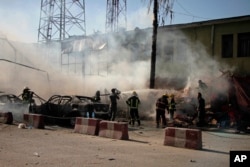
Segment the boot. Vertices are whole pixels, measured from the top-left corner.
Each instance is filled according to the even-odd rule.
[[[131,121],[132,126],[134,126],[134,120]]]
[[[140,124],[140,120],[138,120],[138,126],[140,126],[141,122]]]
[[[157,122],[156,128],[159,128],[159,124]]]

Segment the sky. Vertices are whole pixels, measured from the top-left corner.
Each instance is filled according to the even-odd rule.
[[[0,0],[0,18],[1,22],[0,27],[0,37],[4,37],[10,40],[25,42],[30,43],[34,43],[38,41],[38,33],[40,14],[41,0]],[[233,17],[245,15],[250,15],[250,0],[174,0],[173,7],[173,18],[171,24],[175,24],[186,23],[209,20],[223,18]],[[106,0],[85,0],[85,13],[86,31],[87,35],[91,35],[96,31],[105,32],[106,10]],[[133,30],[135,27],[142,28],[152,27],[152,11],[148,13],[148,0],[127,0],[127,30]],[[170,24],[170,17],[167,22],[166,25]]]

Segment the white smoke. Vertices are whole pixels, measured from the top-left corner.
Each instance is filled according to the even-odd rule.
[[[35,69],[29,68],[4,61],[0,61],[1,64],[0,69],[5,72],[1,74],[1,78],[0,82],[1,86],[0,90],[18,95],[21,93],[24,86],[28,86],[30,89],[43,98],[46,99],[55,94],[66,95],[79,95],[94,96],[96,90],[100,90],[102,94],[109,93],[112,88],[116,88],[123,92],[120,102],[121,108],[126,109],[125,101],[133,90],[138,90],[142,103],[140,110],[146,115],[150,116],[154,116],[155,104],[157,98],[166,93],[175,93],[177,97],[188,96],[196,97],[197,92],[198,80],[202,80],[209,85],[213,84],[221,74],[220,67],[227,68],[227,66],[219,64],[207,53],[206,49],[201,43],[191,41],[180,32],[173,33],[167,33],[161,36],[159,30],[157,45],[158,50],[157,54],[156,71],[156,89],[152,90],[148,89],[149,85],[150,65],[151,41],[152,32],[137,29],[128,35],[122,34],[108,35],[106,45],[98,50],[92,50],[78,53],[62,54],[60,44],[56,43],[52,43],[49,45],[42,45],[26,44],[10,41],[5,38],[0,39],[0,50],[1,48],[0,58],[32,67]],[[177,41],[180,47],[174,48],[174,57],[167,60],[162,46],[170,41]],[[225,82],[223,89],[227,89]],[[108,97],[105,102],[108,102]]]

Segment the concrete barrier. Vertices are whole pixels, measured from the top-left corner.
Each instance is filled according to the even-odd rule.
[[[39,129],[44,129],[44,116],[39,114],[29,114],[31,113],[27,114],[25,113],[23,116],[24,123],[28,126],[26,127],[31,127]]]
[[[104,120],[100,122],[99,128],[99,136],[101,137],[105,137],[115,139],[123,140],[127,140],[129,139],[128,130],[128,123],[123,122],[109,121],[104,121]]]
[[[13,117],[12,112],[0,112],[0,122],[6,124],[12,124],[13,122]]]
[[[75,125],[74,130],[73,132],[78,133],[92,135],[98,135],[99,129],[99,124],[101,120],[100,119],[90,118],[77,117],[76,120],[76,121]]]
[[[196,129],[178,128],[172,127],[169,127],[165,128],[165,134],[164,145],[179,147],[192,149],[196,149],[198,150],[202,149],[202,135],[201,130]]]

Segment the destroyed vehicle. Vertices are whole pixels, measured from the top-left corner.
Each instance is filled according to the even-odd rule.
[[[29,107],[28,104],[23,103],[23,101],[15,95],[14,94],[0,93],[0,112],[10,112],[13,118],[12,119],[17,122],[21,122],[23,119],[23,114],[26,110],[27,113]]]
[[[13,95],[15,94],[1,92],[0,95],[0,111],[3,112],[11,112],[13,116],[14,121],[18,122],[22,122],[23,120],[23,114],[26,113],[27,113],[32,110],[33,111],[35,110],[36,102],[40,104],[41,104],[46,101],[41,98],[36,96],[33,97],[32,101],[33,102],[29,104],[29,103],[23,101],[20,97],[20,94],[19,96]]]
[[[95,101],[94,98],[85,96],[76,96],[78,95],[73,96],[63,95],[65,96],[57,95],[52,95],[54,96],[50,97],[48,101],[41,105],[37,109],[37,113],[41,114],[45,116],[45,123],[65,125],[69,125],[74,126],[75,124],[76,117],[92,117],[102,119],[109,119],[109,104],[98,102]]]
[[[13,94],[0,93],[0,101],[1,105],[4,104],[21,104],[23,103],[21,99],[15,95]]]

